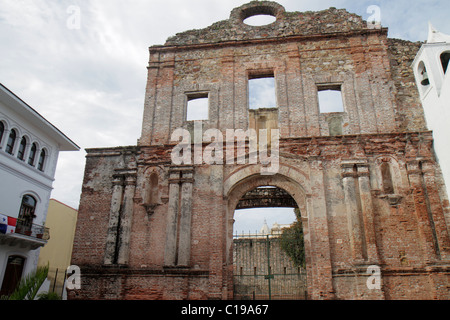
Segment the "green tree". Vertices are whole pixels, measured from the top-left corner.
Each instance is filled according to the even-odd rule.
[[[294,211],[296,216],[296,220],[291,227],[284,229],[280,238],[280,244],[282,249],[291,259],[296,267],[305,267],[306,264],[305,261],[304,238],[300,211],[297,207]]]

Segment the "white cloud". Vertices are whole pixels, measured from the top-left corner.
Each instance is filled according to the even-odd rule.
[[[179,32],[206,27],[217,21],[227,19],[232,9],[248,2],[240,0],[132,0],[126,1],[112,0],[106,1],[82,0],[1,0],[0,8],[0,81],[39,112],[83,148],[90,147],[103,147],[135,144],[139,137],[144,101],[149,46],[164,43],[167,38]],[[450,23],[446,15],[447,2],[423,0],[413,1],[380,1],[320,0],[314,1],[280,0],[288,11],[322,10],[330,7],[345,8],[367,18],[366,8],[371,4],[380,5],[383,25],[390,28],[390,36],[414,40],[425,40],[427,35],[427,23],[430,19],[437,28],[450,34]],[[55,186],[52,196],[72,206],[77,207],[84,168],[84,150],[77,153],[62,153],[57,170]],[[80,28],[75,30],[67,29],[67,19],[71,17],[67,10],[69,6],[78,6],[80,10]]]

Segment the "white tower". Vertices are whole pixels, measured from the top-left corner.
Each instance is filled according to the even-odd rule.
[[[440,164],[448,192],[450,189],[450,86],[450,68],[448,67],[450,58],[450,36],[437,31],[430,23],[428,40],[420,49],[412,65],[424,110],[425,118],[427,123],[428,129],[433,131],[435,151]]]
[[[264,220],[264,224],[261,229],[260,232],[260,234],[264,235],[268,235],[270,234],[270,230],[267,224],[267,222],[268,221]]]

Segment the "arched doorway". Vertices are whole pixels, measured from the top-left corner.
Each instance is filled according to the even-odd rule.
[[[309,258],[309,241],[308,222],[306,208],[306,196],[301,186],[293,180],[283,175],[265,176],[254,174],[239,181],[231,188],[228,194],[228,215],[229,219],[228,234],[229,269],[233,291],[233,299],[255,299],[259,300],[274,299],[284,299],[288,300],[303,299],[308,298],[308,277],[307,262]],[[273,227],[264,234],[260,232],[240,235],[233,234],[233,228],[236,210],[252,208],[287,208],[296,209],[298,219],[292,225],[284,227],[295,230],[300,231],[302,239],[294,244],[303,254],[303,263],[294,260],[291,252],[286,251],[286,239],[289,239],[289,232],[283,232],[282,228]],[[292,239],[292,231],[290,241],[299,238]]]

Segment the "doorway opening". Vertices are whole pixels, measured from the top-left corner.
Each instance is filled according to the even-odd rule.
[[[0,292],[0,296],[7,296],[13,293],[19,283],[21,279],[26,259],[24,257],[13,255],[8,257],[7,263],[2,285]]]
[[[239,300],[306,300],[307,294],[305,252],[302,221],[298,205],[288,192],[278,187],[272,186],[261,186],[247,192],[238,202],[234,216],[233,257],[233,285],[234,299]]]

